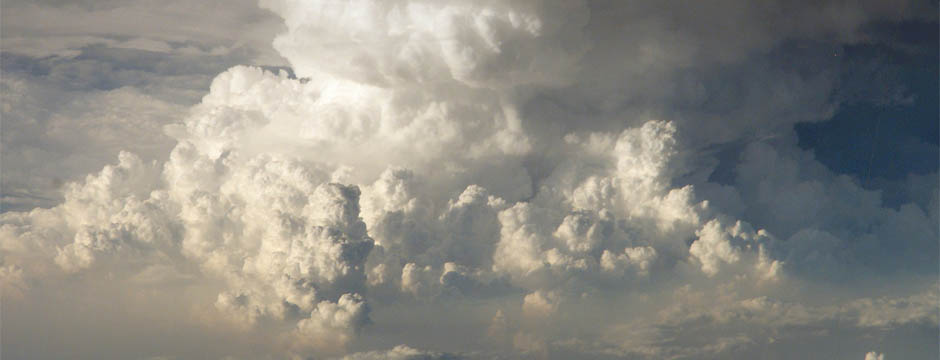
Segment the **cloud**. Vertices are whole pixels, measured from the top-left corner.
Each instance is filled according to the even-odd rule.
[[[105,3],[78,1],[63,2],[59,1],[10,1],[4,3],[4,52],[40,58],[51,56],[72,57],[80,55],[83,48],[96,45],[172,53],[227,53],[245,48],[252,52],[261,65],[280,65],[281,61],[270,46],[270,38],[279,27],[276,17],[259,10],[253,2],[248,1],[189,4],[181,1],[159,4],[136,1],[113,1]],[[252,29],[237,36],[229,30],[235,26]],[[179,26],[170,27],[163,25],[171,21]]]
[[[874,338],[891,354],[925,355],[917,350],[936,339],[937,187],[934,174],[912,179],[893,197],[827,167],[799,145],[792,124],[829,118],[843,97],[834,95],[841,63],[829,57],[832,49],[869,40],[866,25],[921,17],[917,4],[887,8],[877,3],[659,5],[569,1],[463,2],[388,1],[264,1],[259,5],[284,19],[281,28],[254,9],[171,4],[165,8],[139,4],[4,5],[29,19],[45,14],[70,21],[45,30],[16,19],[12,39],[57,38],[39,49],[19,40],[8,42],[15,66],[4,66],[4,201],[21,207],[0,213],[0,285],[24,315],[50,309],[79,314],[61,321],[62,329],[80,328],[83,312],[68,297],[87,301],[88,316],[107,312],[108,304],[130,304],[125,324],[150,334],[170,329],[145,325],[151,315],[174,312],[166,321],[184,317],[186,330],[220,338],[211,354],[257,357],[345,357],[350,359],[491,358],[753,358],[762,353],[785,358],[812,347],[819,358],[844,357]],[[267,64],[255,39],[278,27],[273,45],[292,70],[228,64],[234,59]],[[153,23],[129,24],[140,11],[193,24],[212,11],[224,12],[204,26],[156,31]],[[244,40],[226,30],[242,22],[254,32]],[[169,347],[145,356],[187,355],[189,349]],[[109,29],[83,23],[115,16],[122,18]],[[27,338],[43,324],[39,320],[14,337]],[[36,185],[38,180],[56,176],[60,185]],[[53,339],[54,348],[68,347],[66,339]],[[79,355],[95,358],[98,346]],[[29,341],[9,352],[32,349]],[[61,187],[61,201],[50,194]]]
[[[559,300],[556,294],[550,292],[544,293],[540,291],[537,291],[530,294],[526,295],[523,301],[523,311],[527,316],[536,317],[536,318],[549,316],[556,311],[558,306],[557,303]]]
[[[386,351],[374,351],[357,353],[348,355],[342,358],[344,360],[433,360],[460,359],[460,356],[450,354],[424,351],[412,348],[405,345],[399,345]]]
[[[5,170],[2,175],[4,201],[3,210],[26,210],[38,205],[49,207],[61,201],[62,183],[77,180],[111,162],[120,151],[128,150],[146,154],[149,160],[165,158],[165,152],[173,147],[172,139],[162,135],[161,125],[174,121],[174,117],[184,113],[184,107],[158,99],[133,87],[122,87],[110,90],[81,92],[65,91],[49,83],[36,82],[18,75],[5,73],[2,83],[4,93],[2,113],[4,118],[3,147],[12,151],[4,151],[2,155]],[[127,138],[141,139],[129,145]]]
[[[589,353],[612,353],[622,357],[657,358],[745,358],[767,354],[774,356],[805,355],[816,358],[804,349],[786,349],[794,344],[810,346],[819,354],[839,354],[844,346],[866,346],[864,338],[875,339],[903,348],[903,341],[895,343],[887,336],[892,330],[864,325],[860,320],[872,314],[880,313],[880,309],[902,310],[886,303],[908,303],[911,308],[902,311],[913,313],[929,309],[929,305],[918,300],[937,296],[933,289],[908,297],[852,300],[836,306],[818,306],[774,300],[763,296],[733,300],[726,294],[709,294],[709,290],[695,291],[685,288],[676,292],[672,309],[661,312],[658,317],[646,320],[637,320],[608,329],[601,342],[592,344],[573,342],[557,344],[563,347],[574,347]],[[911,336],[930,336],[936,332],[928,324],[936,318],[938,312],[931,310],[931,314],[923,313],[905,324],[899,322],[892,325],[894,331],[909,327]],[[886,305],[883,307],[859,305],[871,301]],[[823,341],[836,341],[840,344],[824,344]]]
[[[781,264],[778,260],[768,260],[766,246],[770,245],[775,240],[762,230],[755,231],[746,223],[738,221],[732,226],[723,226],[719,219],[708,221],[700,230],[696,231],[698,239],[692,243],[688,252],[701,263],[701,270],[711,276],[719,272],[720,267],[726,265],[733,265],[741,261],[742,254],[746,252],[758,255],[758,258],[751,260],[757,262],[754,266],[761,270],[768,271],[763,276],[773,278]]]
[[[281,25],[276,16],[260,9],[251,1],[232,2],[189,4],[178,2],[157,5],[136,1],[85,2],[81,1],[9,1],[3,3],[2,75],[4,132],[2,211],[27,210],[36,206],[51,207],[62,201],[60,186],[64,183],[75,181],[111,162],[121,150],[131,151],[147,159],[164,160],[174,144],[172,139],[163,135],[162,126],[179,120],[190,106],[199,101],[213,77],[230,66],[247,62],[262,65],[286,65],[270,44],[270,39]],[[241,34],[227,30],[234,26],[252,30]]]
[[[554,2],[532,1],[509,4],[487,3],[476,4],[462,3],[395,2],[309,3],[294,1],[262,1],[261,6],[269,9],[283,17],[288,30],[274,39],[274,47],[288,59],[295,70],[303,77],[318,77],[324,73],[380,86],[408,86],[452,82],[473,87],[507,87],[531,84],[563,84],[586,47],[585,37],[581,32],[588,19],[587,9],[582,2]],[[344,58],[342,62],[328,61],[324,48],[332,49],[328,55]]]
[[[312,341],[314,348],[342,350],[356,332],[368,323],[368,307],[358,295],[345,294],[335,303],[325,301],[318,304],[317,308],[311,312],[310,317],[298,322],[295,335],[301,340],[297,342],[304,343]]]

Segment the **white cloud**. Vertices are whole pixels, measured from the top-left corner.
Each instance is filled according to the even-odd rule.
[[[559,298],[556,293],[548,292],[536,291],[525,296],[523,302],[523,311],[526,316],[537,318],[550,316],[557,311]]]
[[[865,40],[862,28],[873,21],[914,17],[915,7],[883,8],[877,3],[765,5],[730,2],[706,6],[567,2],[271,1],[260,3],[285,20],[274,46],[302,79],[252,66],[235,66],[200,84],[202,73],[224,61],[180,75],[185,83],[170,86],[158,70],[125,73],[110,66],[137,61],[86,61],[101,51],[116,56],[167,57],[152,68],[174,67],[216,57],[265,59],[256,39],[272,29],[266,16],[241,6],[112,4],[48,5],[4,4],[4,26],[15,30],[3,49],[51,68],[42,75],[4,68],[4,199],[47,195],[59,187],[35,182],[62,174],[63,196],[34,209],[30,200],[16,199],[24,211],[0,212],[0,286],[29,315],[48,308],[78,309],[63,298],[108,289],[106,303],[137,304],[131,324],[145,328],[147,315],[174,311],[200,331],[260,346],[254,353],[232,346],[247,356],[346,356],[350,359],[454,358],[444,351],[475,357],[753,358],[761,350],[787,357],[804,343],[840,356],[862,338],[881,337],[890,353],[922,339],[898,341],[899,334],[936,333],[937,200],[905,198],[897,208],[884,205],[881,193],[861,187],[857,179],[832,172],[796,144],[792,123],[826,118],[836,104],[827,96],[836,85],[826,62],[818,70],[774,62],[780,46],[809,39],[837,45]],[[157,25],[179,15],[178,24],[195,24],[212,11],[224,12],[201,27],[160,30]],[[913,180],[911,194],[938,194],[935,182]],[[41,15],[69,20],[43,30],[28,21]],[[716,145],[740,147],[738,160],[717,159]],[[708,180],[720,163],[733,173],[722,185]],[[243,23],[254,33],[243,39],[227,30]],[[134,25],[135,14],[154,12],[156,20]],[[62,329],[78,329],[80,316],[62,321]],[[93,21],[120,17],[110,28]],[[9,8],[24,15],[9,24]],[[242,45],[258,53],[232,55]],[[168,306],[177,295],[186,306]],[[55,40],[36,47],[34,38]],[[208,83],[208,93],[193,92]]]
[[[368,323],[368,307],[358,295],[345,294],[335,303],[325,301],[318,304],[316,309],[311,312],[309,317],[298,322],[295,335],[301,344],[310,344],[318,349],[326,349],[330,351],[342,351],[344,347],[361,327]]]
[[[274,47],[288,59],[297,73],[304,77],[338,76],[379,86],[411,86],[416,83],[445,87],[448,80],[473,87],[507,87],[531,84],[558,84],[566,82],[587,45],[582,30],[588,19],[587,7],[581,2],[553,2],[531,1],[512,4],[484,3],[477,4],[459,3],[357,1],[348,3],[327,2],[272,1],[261,1],[261,6],[270,9],[284,18],[288,30],[275,38]],[[325,48],[331,49],[329,53],[321,52]]]
[[[386,351],[373,351],[351,354],[343,357],[342,360],[431,360],[459,359],[463,357],[455,355],[426,351],[415,349],[405,345],[399,345]]]

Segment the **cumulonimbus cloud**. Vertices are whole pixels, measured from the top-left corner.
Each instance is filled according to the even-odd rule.
[[[266,331],[292,355],[340,355],[352,349],[375,349],[370,329],[430,320],[420,309],[477,301],[466,308],[486,316],[484,323],[456,315],[431,329],[448,328],[478,345],[535,356],[577,351],[652,357],[696,356],[688,344],[673,344],[624,333],[625,325],[694,341],[711,341],[699,355],[715,356],[759,341],[734,332],[736,326],[759,329],[816,326],[849,318],[861,329],[936,322],[936,311],[899,311],[889,320],[872,315],[845,290],[832,290],[839,302],[808,309],[813,285],[865,274],[855,285],[904,272],[927,278],[937,263],[937,187],[931,201],[914,200],[895,209],[883,206],[879,194],[831,171],[790,142],[753,141],[754,127],[704,117],[664,120],[634,111],[639,104],[677,99],[642,93],[629,82],[649,85],[647,75],[688,73],[699,54],[706,64],[737,63],[793,37],[833,36],[832,42],[858,41],[856,29],[876,17],[860,4],[861,18],[845,23],[784,28],[780,34],[751,23],[756,32],[731,47],[704,33],[669,30],[668,21],[685,19],[683,12],[622,24],[638,32],[610,29],[615,15],[634,19],[624,4],[605,14],[602,3],[533,0],[516,2],[334,1],[261,1],[261,6],[282,16],[287,28],[273,42],[300,78],[242,65],[218,74],[200,103],[165,132],[177,141],[166,162],[148,162],[122,151],[117,163],[68,186],[63,203],[53,208],[0,214],[0,280],[6,292],[29,298],[31,289],[78,277],[94,283],[104,273],[133,288],[135,276],[210,284],[208,294],[192,295],[205,305],[192,310],[247,332]],[[696,174],[715,170],[702,162],[702,145],[747,140],[732,181],[721,185]],[[386,351],[359,352],[347,358],[446,358],[450,355],[399,346]],[[816,116],[777,117],[774,109],[760,123],[784,127]],[[797,79],[783,86],[826,92],[826,79]],[[916,281],[896,299],[937,297]],[[531,109],[554,97],[566,98],[558,113],[542,118],[543,109]],[[685,335],[680,326],[702,319],[719,331],[710,335],[696,327]],[[730,19],[767,13],[741,3]],[[793,5],[792,14],[814,13],[814,6]],[[824,113],[828,105],[813,100],[813,109]],[[406,311],[410,321],[393,316],[396,310]],[[581,101],[587,110],[572,109],[571,101]],[[621,112],[603,104],[622,104]]]

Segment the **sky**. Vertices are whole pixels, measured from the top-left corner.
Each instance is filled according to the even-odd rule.
[[[938,3],[934,1],[833,1],[397,0],[169,0],[4,0],[0,5],[0,359],[937,359],[940,333],[940,160]]]

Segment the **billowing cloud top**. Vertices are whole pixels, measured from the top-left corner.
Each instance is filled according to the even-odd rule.
[[[4,70],[3,126],[44,141],[38,148],[4,135],[4,156],[20,147],[68,164],[54,144],[67,143],[68,123],[82,129],[71,148],[100,146],[80,136],[146,142],[158,128],[165,136],[127,152],[112,144],[100,145],[118,161],[62,186],[61,202],[0,213],[0,283],[4,297],[3,356],[13,358],[99,357],[427,359],[478,358],[907,358],[936,356],[939,209],[936,168],[880,187],[826,165],[799,143],[793,124],[829,120],[843,103],[872,101],[844,84],[837,58],[845,48],[876,45],[917,55],[919,50],[881,44],[870,28],[888,22],[936,22],[936,5],[914,3],[816,2],[627,3],[615,1],[332,1],[261,0],[260,7],[284,19],[272,45],[292,70],[235,65],[214,77],[198,103],[139,92],[132,82],[107,90],[68,89],[48,76]],[[107,47],[146,47],[148,52],[179,52],[182,33],[165,34],[163,40],[98,40],[93,48],[44,48],[19,44],[32,27],[14,22],[24,35],[3,49],[21,62],[60,61]],[[87,115],[108,112],[122,99],[154,114],[146,125]],[[6,166],[4,182],[30,193],[28,169]],[[84,101],[43,112],[31,92]],[[10,8],[41,13],[44,4]],[[205,31],[211,44],[225,33]],[[34,160],[14,156],[14,167]],[[83,15],[103,11],[89,5]]]

